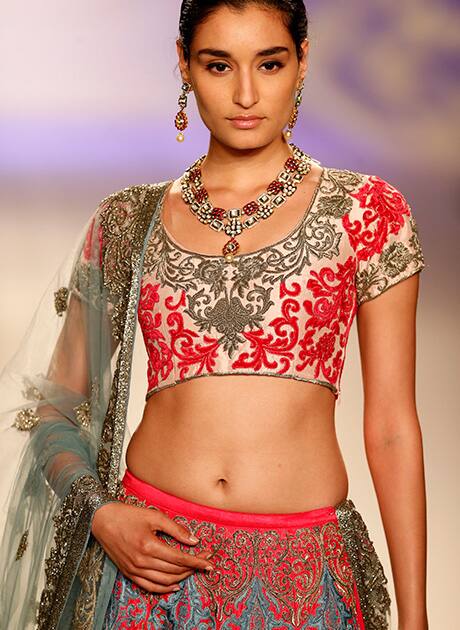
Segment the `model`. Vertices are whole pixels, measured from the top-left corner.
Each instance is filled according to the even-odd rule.
[[[182,83],[175,122],[180,142],[188,139],[187,103],[193,92],[204,124],[210,131],[209,149],[176,180],[127,187],[102,199],[82,234],[82,239],[42,303],[23,348],[2,376],[14,431],[25,440],[11,499],[2,547],[1,624],[9,629],[120,629],[124,628],[229,629],[389,629],[390,603],[386,577],[363,518],[348,493],[348,477],[335,433],[334,416],[350,329],[357,316],[363,380],[365,447],[389,547],[401,630],[427,629],[425,590],[425,497],[422,444],[415,400],[415,320],[420,271],[425,266],[414,217],[404,195],[381,177],[323,165],[292,140],[307,69],[308,48],[306,11],[302,0],[188,0],[182,4],[177,46]],[[126,428],[137,321],[148,357],[148,387],[145,410],[131,439]],[[121,472],[125,446],[127,469]]]

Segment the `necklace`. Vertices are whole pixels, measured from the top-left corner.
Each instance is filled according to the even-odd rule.
[[[212,205],[207,191],[202,182],[201,166],[207,155],[201,156],[185,171],[181,179],[182,198],[192,212],[200,221],[216,231],[224,231],[230,238],[222,248],[222,252],[227,262],[232,262],[234,255],[239,249],[239,244],[235,237],[241,234],[243,230],[253,227],[262,219],[266,219],[290,197],[294,194],[303,178],[311,171],[312,158],[292,143],[290,144],[291,156],[286,159],[282,170],[277,177],[268,186],[265,192],[246,204],[241,208],[234,208],[227,210]],[[245,221],[241,219],[244,215],[248,217]]]

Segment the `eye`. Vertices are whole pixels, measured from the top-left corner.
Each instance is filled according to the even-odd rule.
[[[283,67],[283,65],[281,62],[277,61],[269,61],[265,62],[261,65],[266,67],[268,66],[272,66],[267,68],[270,72],[271,71],[275,69]]]
[[[217,74],[223,74],[224,72],[220,70],[230,67],[228,65],[222,62],[212,62],[206,65],[207,69],[211,71],[215,68]]]

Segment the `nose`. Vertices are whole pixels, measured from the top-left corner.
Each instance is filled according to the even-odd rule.
[[[246,109],[248,109],[258,102],[259,98],[256,82],[254,77],[251,71],[246,71],[242,70],[236,74],[233,99],[234,103]]]

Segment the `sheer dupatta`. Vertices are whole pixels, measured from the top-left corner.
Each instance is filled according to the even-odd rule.
[[[92,518],[99,506],[117,499],[120,461],[125,433],[133,348],[144,252],[160,201],[168,182],[129,187],[112,194],[100,203],[67,261],[63,264],[52,285],[45,294],[19,350],[0,376],[0,393],[2,445],[8,444],[8,455],[18,453],[7,465],[15,467],[14,481],[10,488],[6,521],[0,552],[0,628],[40,629],[97,628],[101,626],[117,569],[91,535]]]

